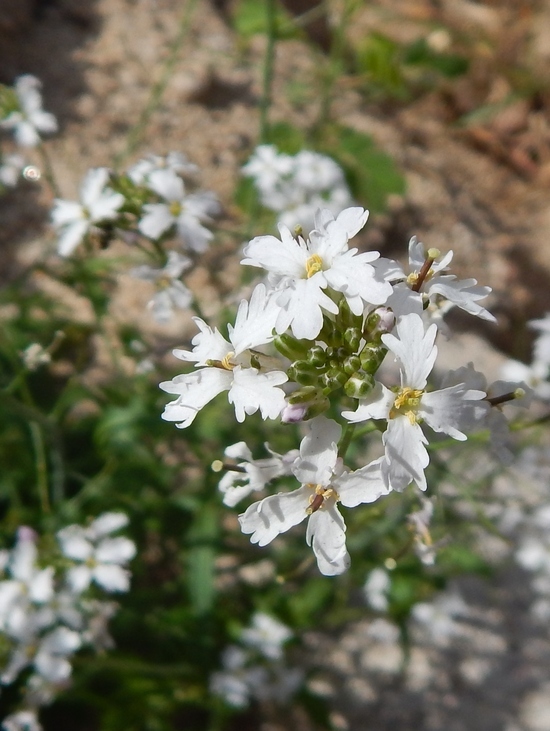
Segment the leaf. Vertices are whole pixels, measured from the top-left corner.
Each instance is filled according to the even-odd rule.
[[[258,34],[268,34],[269,28],[268,3],[263,0],[237,0],[232,16],[234,29],[242,36],[247,37]],[[299,30],[292,21],[291,17],[279,4],[275,2],[273,23],[275,38],[282,39],[295,38],[300,36]]]

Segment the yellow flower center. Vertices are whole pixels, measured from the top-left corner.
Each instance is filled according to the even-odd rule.
[[[421,398],[423,394],[423,390],[419,389],[413,389],[409,387],[403,387],[397,394],[392,408],[389,415],[392,419],[398,416],[406,416],[412,425],[418,422],[416,411],[420,404]]]
[[[314,490],[314,494],[310,496],[308,509],[307,507],[306,512],[309,516],[324,506],[324,501],[332,497],[338,502],[339,497],[338,493],[331,487],[325,487],[320,485],[316,485],[312,483],[308,483],[306,486]]]
[[[169,211],[172,216],[177,217],[179,216],[182,210],[182,206],[180,202],[176,201],[172,201],[174,202],[171,202],[169,207]]]
[[[306,268],[307,278],[311,278],[316,273],[323,270],[323,263],[322,258],[317,254],[315,254],[306,261]]]

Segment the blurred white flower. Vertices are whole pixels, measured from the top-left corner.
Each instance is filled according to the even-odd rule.
[[[67,570],[67,580],[70,587],[75,593],[81,593],[89,587],[92,580],[109,592],[128,592],[130,573],[124,566],[135,556],[136,550],[135,544],[130,539],[123,537],[110,537],[111,533],[126,525],[128,521],[127,516],[121,513],[105,513],[85,528],[78,525],[70,525],[60,530],[57,535],[63,554],[77,563]]]
[[[179,279],[182,273],[193,264],[190,259],[173,250],[168,252],[168,259],[166,265],[160,269],[145,265],[135,268],[129,273],[134,277],[154,283],[158,290],[148,304],[148,308],[152,310],[154,319],[160,323],[168,322],[173,318],[174,308],[185,309],[189,307],[193,299],[192,293]]]
[[[172,151],[164,157],[151,154],[140,160],[128,170],[128,177],[137,185],[142,185],[147,184],[150,175],[158,171],[167,170],[182,175],[194,173],[198,170],[197,166],[190,162],[184,154]]]
[[[14,153],[1,157],[0,158],[0,186],[10,187],[15,187],[21,178],[21,174],[26,164],[26,162],[22,155]]]
[[[363,588],[363,593],[369,606],[376,611],[385,612],[389,605],[388,597],[391,586],[391,580],[387,571],[381,568],[375,568],[369,574]]]
[[[59,255],[64,257],[71,255],[78,245],[82,242],[92,226],[115,220],[118,212],[124,203],[124,196],[120,193],[112,191],[108,186],[110,171],[106,168],[96,168],[88,171],[82,183],[80,191],[81,203],[56,199],[51,215],[53,225],[59,234],[57,249]]]
[[[252,618],[252,623],[250,627],[243,629],[240,636],[241,642],[247,646],[254,649],[266,658],[274,660],[280,660],[283,656],[283,644],[292,637],[292,632],[288,627],[276,619],[262,612],[256,612]]]
[[[43,111],[40,89],[42,85],[39,79],[31,74],[21,75],[15,82],[14,89],[19,105],[19,109],[10,113],[6,118],[0,121],[0,128],[12,130],[16,141],[20,145],[26,147],[35,147],[41,140],[40,134],[57,132],[58,127],[56,119],[53,114]]]
[[[39,722],[36,711],[32,710],[20,710],[4,718],[1,728],[5,731],[42,731],[43,728]]]

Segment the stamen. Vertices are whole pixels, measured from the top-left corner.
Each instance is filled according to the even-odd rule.
[[[412,275],[407,276],[407,283],[412,284],[411,289],[416,292],[419,292],[425,280],[430,278],[434,275],[431,266],[436,258],[440,257],[440,251],[435,248],[430,248],[427,253],[427,257],[418,273],[414,273],[415,277],[413,282],[409,281]]]
[[[390,411],[389,418],[395,418],[400,415],[406,415],[412,425],[418,422],[416,411],[420,404],[423,393],[423,390],[419,389],[413,389],[409,387],[405,387],[400,390],[395,399],[394,404]]]
[[[515,391],[509,392],[497,397],[487,397],[485,400],[492,406],[497,406],[517,399],[525,397],[525,390],[521,388],[517,388]]]
[[[174,202],[171,202],[169,207],[169,211],[172,216],[177,217],[179,216],[182,210],[182,206],[180,202],[176,201],[172,201]]]
[[[306,268],[307,278],[311,278],[315,274],[323,269],[323,263],[322,258],[317,254],[315,254],[309,258],[306,263]]]
[[[331,487],[326,488],[321,485],[315,485],[309,482],[306,486],[315,490],[315,494],[310,497],[309,505],[305,512],[310,515],[319,510],[323,505],[325,500],[333,497],[337,502],[339,499],[339,494]]]
[[[205,362],[207,367],[215,367],[229,371],[233,370],[236,364],[231,361],[234,355],[234,352],[229,352],[222,360],[212,359],[207,359]]]

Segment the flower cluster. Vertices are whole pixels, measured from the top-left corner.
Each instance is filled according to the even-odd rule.
[[[3,551],[0,557],[5,578],[0,581],[0,632],[4,637],[3,648],[5,660],[0,678],[0,685],[10,685],[27,667],[32,669],[26,681],[24,708],[4,720],[4,729],[20,728],[24,719],[29,728],[40,728],[36,715],[39,707],[51,702],[58,690],[66,686],[71,674],[70,657],[83,646],[90,645],[97,649],[109,648],[112,644],[106,625],[118,607],[114,602],[95,599],[88,591],[92,580],[106,592],[126,592],[129,587],[129,572],[125,565],[135,554],[135,544],[127,538],[111,534],[127,525],[128,519],[123,513],[104,513],[88,526],[70,525],[59,531],[57,535],[60,551],[48,564],[38,550],[38,537],[32,529],[24,526],[18,529],[16,545],[9,551]]]
[[[279,220],[291,229],[300,224],[306,231],[312,228],[315,213],[320,208],[328,208],[334,215],[354,204],[342,169],[332,158],[313,151],[303,150],[293,156],[278,152],[274,145],[259,145],[242,170],[245,175],[253,180],[255,186],[258,191],[261,204],[279,214]]]
[[[256,461],[245,443],[232,445],[225,456],[242,461],[235,465],[217,465],[230,471],[219,482],[225,504],[234,505],[253,491],[265,490],[271,480],[284,476],[297,479],[298,489],[271,494],[253,504],[239,517],[242,531],[261,547],[307,518],[306,541],[312,546],[320,571],[327,575],[343,573],[349,565],[344,520],[339,508],[374,502],[393,491],[401,492],[412,483],[419,491],[427,490],[428,442],[434,432],[463,442],[472,430],[490,428],[498,447],[502,442],[502,404],[527,394],[515,384],[501,383],[488,386],[484,377],[470,365],[443,374],[438,390],[428,384],[439,351],[435,342],[443,313],[455,305],[486,320],[495,319],[478,301],[491,292],[473,279],[461,280],[447,271],[453,255],[425,249],[414,237],[409,244],[410,273],[375,252],[360,252],[348,244],[366,223],[368,212],[355,206],[335,216],[326,208],[316,212],[314,229],[306,239],[280,224],[281,241],[273,236],[258,236],[245,246],[242,264],[265,270],[267,276],[240,305],[234,326],[229,326],[228,340],[197,317],[198,334],[192,339],[193,350],[174,350],[176,357],[195,365],[195,369],[160,384],[163,390],[178,397],[166,406],[162,417],[183,429],[191,424],[200,410],[217,395],[226,390],[239,422],[258,411],[264,419],[280,418],[284,423],[311,420],[299,450]],[[356,424],[367,422],[382,433],[382,456],[355,470],[346,469],[343,460]],[[436,555],[427,541],[429,516],[412,522],[424,560],[432,563]],[[346,428],[323,415],[330,408],[338,409]],[[393,359],[394,369],[380,367]]]
[[[284,661],[284,652],[283,645],[293,636],[289,628],[276,619],[259,611],[253,616],[251,626],[243,629],[239,637],[239,645],[229,645],[222,654],[222,670],[215,672],[210,678],[210,689],[212,693],[223,698],[228,705],[240,708],[248,707],[250,700],[286,702],[298,689],[304,680],[301,670],[287,667]]]
[[[24,147],[35,147],[41,142],[41,134],[55,133],[59,129],[54,115],[42,109],[41,84],[40,80],[32,75],[26,74],[17,78],[13,87],[0,86],[0,129],[12,131],[17,144]]]

